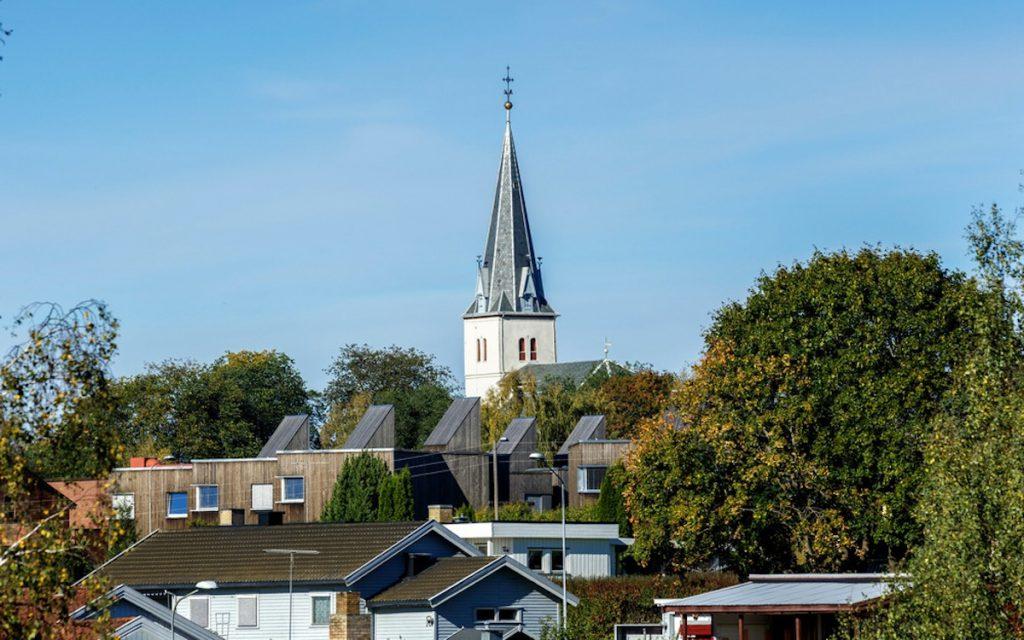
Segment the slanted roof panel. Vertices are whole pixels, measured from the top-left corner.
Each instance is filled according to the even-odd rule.
[[[432,565],[415,576],[407,578],[372,598],[370,605],[397,604],[407,604],[428,605],[431,598],[492,563],[497,562],[500,558],[482,556],[480,557],[458,557],[440,558]]]
[[[499,442],[497,445],[497,450],[499,454],[508,454],[514,451],[534,426],[536,422],[536,417],[520,417],[512,420],[509,424],[503,435],[507,440],[506,442]]]
[[[264,549],[294,548],[316,550],[320,554],[311,558],[295,558],[295,581],[343,581],[345,577],[422,526],[419,522],[398,523],[311,523],[270,526],[201,527],[177,531],[158,531],[97,570],[113,582],[136,586],[155,585],[191,585],[201,580],[212,580],[226,584],[241,583],[286,582],[288,578],[288,556],[263,554]]]
[[[303,427],[308,429],[308,424],[309,416],[304,414],[295,415],[285,416],[271,435],[257,457],[262,458],[273,458],[278,451],[287,450],[289,444]],[[308,448],[308,440],[307,442],[303,449]]]
[[[601,439],[605,438],[606,426],[606,421],[603,415],[582,416],[573,430],[562,445],[558,451],[558,455],[567,455],[570,446],[582,441]]]
[[[371,405],[363,415],[343,446],[344,449],[364,449],[374,447],[394,447],[394,405]]]
[[[480,399],[476,397],[455,398],[424,443],[424,446],[447,446],[474,409],[479,405]]]
[[[810,575],[804,580],[789,579],[785,580],[775,580],[767,579],[757,580],[665,603],[675,607],[772,607],[831,606],[839,608],[857,605],[886,595],[891,587],[890,582],[885,576],[880,575],[873,577],[851,577],[845,580],[834,577],[825,580]]]

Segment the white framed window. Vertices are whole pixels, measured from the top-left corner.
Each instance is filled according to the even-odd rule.
[[[479,608],[475,610],[475,621],[478,623],[517,623],[521,621],[521,609],[513,608]]]
[[[258,612],[258,595],[238,595],[236,599],[237,601],[237,619],[239,628],[257,628],[259,625]]]
[[[300,503],[304,502],[304,477],[299,476],[293,477],[283,477],[282,480],[281,502],[286,503]]]
[[[209,597],[193,597],[189,599],[189,619],[196,624],[204,628],[209,628]]]
[[[527,565],[529,569],[545,574],[560,573],[564,570],[564,563],[561,548],[528,548],[527,557]]]
[[[135,495],[132,493],[116,493],[112,495],[112,506],[116,519],[131,520],[135,519]]]
[[[188,514],[188,509],[187,492],[171,492],[167,493],[167,518],[175,519],[176,518],[187,518]]]
[[[273,510],[273,484],[253,484],[251,487],[251,511],[269,511]]]
[[[311,595],[311,625],[316,626],[325,626],[330,624],[330,617],[333,612],[334,598],[332,594],[324,593],[315,593]]]
[[[196,487],[196,511],[216,511],[219,506],[219,487],[216,485],[200,485]]]
[[[602,484],[607,471],[607,466],[580,466],[577,471],[577,489],[578,493],[599,493]]]

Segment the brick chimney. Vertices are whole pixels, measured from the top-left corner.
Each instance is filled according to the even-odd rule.
[[[433,505],[428,505],[428,519],[436,521],[442,524],[451,523],[453,519],[453,509],[452,505],[442,504],[437,504]]]
[[[367,613],[360,613],[360,597],[358,592],[344,592],[336,594],[336,612],[331,618],[329,629],[329,640],[372,640],[371,633],[371,616]]]

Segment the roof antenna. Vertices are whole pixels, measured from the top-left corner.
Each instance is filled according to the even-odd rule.
[[[511,88],[511,84],[514,80],[510,74],[510,68],[507,64],[506,69],[506,74],[502,81],[507,85],[504,91],[505,99],[504,107],[506,110],[506,121],[510,122],[510,112],[513,106],[511,99],[513,92]]]
[[[608,359],[609,351],[612,344],[605,336],[604,347],[604,360],[607,361]]]

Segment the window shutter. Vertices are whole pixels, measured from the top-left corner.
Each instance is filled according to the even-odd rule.
[[[209,600],[206,598],[197,598],[195,599],[190,599],[190,610],[189,619],[196,624],[204,628],[209,627]]]
[[[252,493],[251,510],[256,511],[271,511],[273,508],[273,484],[253,484],[251,489]]]

